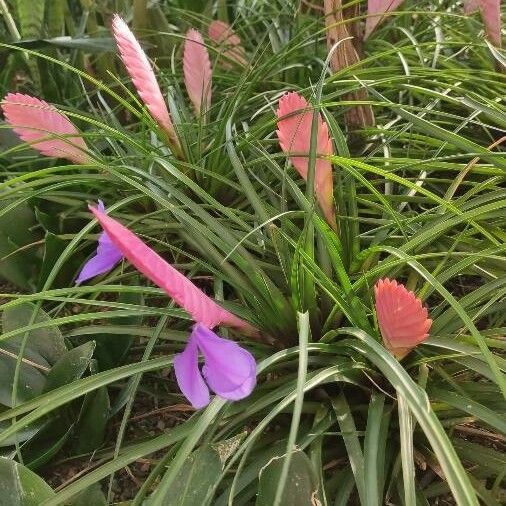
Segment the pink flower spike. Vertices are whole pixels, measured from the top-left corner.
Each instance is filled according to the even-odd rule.
[[[405,286],[389,279],[383,279],[378,281],[374,289],[375,293],[377,318],[385,346],[400,360],[416,346],[428,338],[432,320],[428,318],[428,311],[422,304],[421,300],[412,292],[407,290]]]
[[[19,93],[9,93],[4,98],[1,105],[6,121],[20,138],[44,155],[49,157],[64,158],[76,164],[84,164],[91,163],[91,159],[87,154],[88,147],[76,128],[67,117],[53,106],[42,100],[31,96]]]
[[[368,9],[365,27],[364,40],[367,39],[374,30],[385,18],[385,14],[395,10],[403,3],[403,0],[368,0]]]
[[[166,133],[174,144],[179,147],[179,142],[163,96],[157,81],[152,67],[144,51],[124,20],[117,13],[113,19],[112,27],[115,40],[122,60],[130,76],[135,87],[150,113],[155,120]]]
[[[186,89],[195,109],[197,115],[204,113],[209,109],[211,101],[212,71],[208,52],[205,46],[202,35],[196,29],[189,29],[186,35],[184,46],[183,67]]]
[[[303,179],[307,181],[312,126],[313,112],[305,98],[293,91],[282,96],[279,101],[277,113],[277,135],[283,152],[290,154],[290,160]],[[317,151],[317,156],[315,168],[315,193],[326,220],[333,229],[337,229],[334,209],[332,167],[330,161],[323,158],[325,156],[333,155],[333,150],[327,124],[322,120],[321,114],[318,114]]]
[[[473,13],[478,10],[480,10],[484,25],[486,34],[491,44],[498,48],[502,47],[501,20],[501,13],[500,0],[468,0],[464,5],[464,12],[468,15]]]
[[[229,24],[219,20],[213,20],[208,27],[208,34],[210,39],[217,44],[222,47],[222,53],[226,58],[236,62],[240,65],[245,66],[247,65],[244,48],[241,44],[241,40]]]
[[[220,306],[197,287],[185,276],[169,264],[137,236],[121,224],[98,209],[89,207],[112,242],[122,254],[128,260],[143,274],[154,283],[165,291],[179,305],[189,313],[193,320],[210,328],[221,325],[237,328],[250,335],[257,335],[257,329]]]

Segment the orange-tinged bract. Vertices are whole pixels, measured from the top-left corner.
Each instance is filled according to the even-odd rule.
[[[184,46],[183,67],[185,83],[186,89],[195,109],[197,115],[208,110],[210,106],[211,100],[212,73],[209,55],[204,43],[202,35],[195,29],[189,29],[186,35]]]
[[[160,126],[167,134],[172,142],[179,147],[179,142],[164,98],[158,84],[152,67],[144,51],[124,20],[116,14],[113,19],[112,27],[115,40],[122,60],[126,68],[139,95],[145,104],[151,115]]]
[[[87,153],[88,147],[71,121],[53,106],[35,97],[19,93],[9,93],[4,98],[1,105],[6,121],[13,129],[16,134],[25,142],[30,143],[32,147],[44,155],[49,157],[64,158],[76,164],[85,164],[91,161]]]
[[[237,328],[250,335],[256,334],[257,330],[248,323],[239,318],[220,306],[195,285],[185,276],[167,262],[132,232],[121,224],[98,209],[89,207],[112,242],[123,255],[127,259],[143,274],[166,292],[174,301],[188,312],[193,320],[210,328],[221,325]]]
[[[247,63],[245,55],[245,51],[241,44],[241,39],[227,23],[219,20],[213,20],[208,27],[208,35],[211,40],[222,47],[222,51],[223,55],[241,65],[246,65]]]
[[[375,287],[376,312],[379,325],[385,346],[400,360],[416,346],[428,338],[432,320],[428,318],[428,311],[423,305],[421,300],[412,292],[407,290],[405,286],[389,279],[383,279],[378,281]]]
[[[309,164],[309,157],[313,116],[313,112],[306,99],[295,92],[291,92],[282,96],[279,101],[277,113],[277,134],[281,149],[286,153],[290,154],[290,161],[302,177],[307,180]],[[318,123],[315,172],[315,193],[323,213],[331,228],[336,229],[335,213],[334,209],[332,167],[331,162],[323,157],[333,155],[333,149],[327,125],[318,112]]]
[[[385,14],[398,8],[402,4],[404,0],[369,0],[368,3],[367,15],[365,29],[364,39],[367,39],[374,30],[385,18]]]

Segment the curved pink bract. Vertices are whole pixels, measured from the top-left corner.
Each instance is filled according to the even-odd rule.
[[[196,114],[199,115],[209,109],[211,101],[212,71],[208,52],[205,46],[202,35],[196,29],[189,29],[186,35],[184,46],[183,66],[185,85],[189,96],[195,109]]]
[[[484,25],[487,37],[494,46],[498,47],[502,47],[501,18],[501,0],[467,0],[464,5],[464,10],[465,14],[471,14],[476,11],[480,10]]]
[[[179,143],[166,103],[157,81],[152,67],[144,51],[128,26],[120,16],[116,14],[113,19],[112,27],[115,40],[122,60],[126,68],[139,95],[145,104],[150,113],[157,123],[165,130],[171,141],[178,145]]]
[[[19,93],[9,93],[4,98],[1,105],[6,121],[20,138],[44,155],[49,157],[64,158],[76,164],[89,164],[91,160],[87,153],[88,148],[77,129],[67,117],[53,106],[35,97]]]
[[[280,98],[277,111],[277,134],[281,149],[290,156],[290,160],[303,179],[307,181],[313,114],[311,108],[306,99],[295,92],[290,92]],[[327,124],[323,120],[320,113],[318,115],[317,150],[317,157],[315,167],[315,193],[326,220],[332,228],[336,229],[333,195],[333,187],[332,166],[330,161],[321,157],[334,155]]]
[[[213,20],[208,27],[208,34],[210,39],[222,48],[222,54],[232,61],[234,61],[240,65],[245,66],[247,63],[245,55],[245,50],[241,44],[241,40],[229,24],[219,20]]]
[[[385,18],[385,14],[398,8],[402,4],[404,0],[369,0],[368,3],[367,16],[365,26],[365,30],[364,39],[367,39],[374,30]]]
[[[241,330],[245,333],[256,334],[256,329],[246,322],[231,313],[220,306],[195,285],[185,276],[167,262],[132,232],[121,224],[98,209],[90,208],[93,213],[112,242],[123,255],[127,259],[143,274],[166,292],[179,305],[187,311],[196,322],[201,323],[207,327],[212,328],[218,325],[230,326]]]

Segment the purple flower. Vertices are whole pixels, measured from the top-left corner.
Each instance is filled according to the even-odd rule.
[[[85,281],[98,275],[106,273],[110,270],[122,260],[123,256],[119,249],[114,245],[106,232],[102,232],[99,237],[97,250],[95,255],[86,262],[76,280],[76,285],[78,285]],[[98,200],[98,208],[101,212],[105,212],[105,207],[102,201]]]
[[[196,323],[184,351],[174,357],[174,366],[177,382],[182,392],[196,409],[206,406],[210,400],[209,388],[223,399],[236,400],[242,399],[250,395],[256,384],[256,363],[254,357],[247,351],[234,342],[220,337],[208,328],[200,323]],[[201,373],[198,362],[199,352],[204,356],[204,365]]]

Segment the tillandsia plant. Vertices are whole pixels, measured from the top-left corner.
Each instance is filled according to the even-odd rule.
[[[150,24],[153,2],[136,1],[119,15],[107,8],[111,53],[123,74],[109,76],[108,84],[61,61],[62,73],[85,84],[86,96],[68,96],[56,106],[34,97],[29,87],[6,95],[2,103],[6,125],[21,140],[3,153],[0,192],[0,275],[15,281],[28,265],[38,271],[37,282],[1,291],[2,333],[0,344],[0,431],[2,488],[13,504],[60,504],[241,505],[272,506],[372,504],[500,504],[504,494],[505,375],[504,342],[506,281],[505,240],[504,81],[490,63],[504,60],[499,49],[479,38],[476,19],[463,15],[462,2],[340,2],[344,16],[324,16],[325,4],[295,8],[294,2],[208,3],[209,11],[175,1],[157,4],[157,26]],[[338,69],[331,53],[344,43],[336,24],[357,23],[347,34],[369,33],[354,62]],[[374,111],[374,121],[349,128],[350,110]],[[367,8],[385,20],[371,29]],[[91,2],[82,2],[99,22]]]

